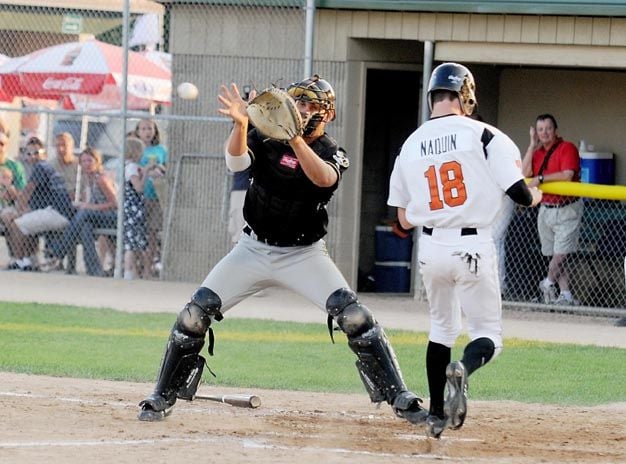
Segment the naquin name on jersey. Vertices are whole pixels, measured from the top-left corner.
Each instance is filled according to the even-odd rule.
[[[420,144],[421,157],[444,154],[453,151],[457,150],[457,134],[456,133],[422,141]]]

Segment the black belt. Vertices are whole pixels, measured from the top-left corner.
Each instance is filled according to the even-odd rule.
[[[460,231],[460,235],[463,236],[473,235],[477,235],[478,233],[476,228],[461,228]],[[428,227],[424,226],[423,228],[422,226],[422,233],[429,236],[432,236],[433,230],[433,228]]]
[[[547,203],[542,203],[542,207],[543,206],[547,208],[558,208],[567,206],[576,202],[577,201],[579,200],[575,199],[573,200],[572,200],[565,202],[553,204]]]
[[[295,239],[272,239],[260,236],[253,231],[250,227],[246,225],[243,230],[245,234],[256,240],[271,246],[283,247],[302,246],[309,245],[318,240],[311,241],[310,239],[304,237]]]

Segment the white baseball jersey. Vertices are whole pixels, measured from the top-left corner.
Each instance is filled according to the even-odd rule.
[[[406,217],[410,224],[441,228],[472,227],[480,228],[490,226],[501,208],[505,191],[522,178],[520,152],[512,140],[497,128],[464,116],[450,115],[429,120],[417,129],[405,142],[395,164],[390,181],[389,205],[406,209]]]

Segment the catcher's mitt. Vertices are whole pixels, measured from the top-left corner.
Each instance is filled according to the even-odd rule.
[[[303,122],[300,114],[292,97],[285,91],[278,88],[271,88],[262,92],[253,99],[249,104],[247,108],[247,112],[251,123],[257,128],[257,130],[267,137],[276,140],[286,141],[303,134]]]

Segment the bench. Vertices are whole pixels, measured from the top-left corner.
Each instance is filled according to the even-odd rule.
[[[114,238],[117,234],[117,229],[113,228],[95,228],[93,232],[95,233],[93,234],[97,236],[101,235],[114,236]]]

